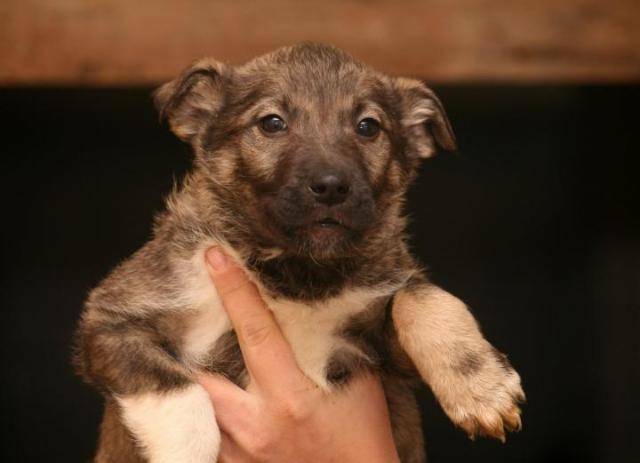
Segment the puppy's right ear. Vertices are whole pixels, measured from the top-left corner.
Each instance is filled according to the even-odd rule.
[[[160,115],[161,120],[166,118],[172,131],[183,141],[191,142],[193,139],[221,107],[224,101],[224,83],[230,72],[227,66],[212,59],[206,58],[198,61],[188,68],[177,78],[159,87],[153,94],[154,101]]]

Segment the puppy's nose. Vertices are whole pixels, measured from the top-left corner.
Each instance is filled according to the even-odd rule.
[[[328,205],[334,205],[342,203],[346,200],[350,192],[350,186],[345,176],[335,173],[324,173],[316,176],[312,181],[309,188],[315,197],[316,201]]]

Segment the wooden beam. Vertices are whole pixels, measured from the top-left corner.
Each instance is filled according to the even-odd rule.
[[[263,1],[165,0],[3,0],[0,4],[0,85],[116,85],[151,84],[169,79],[196,57],[208,55],[233,63],[239,63],[279,46],[305,40],[333,43],[383,71],[393,74],[418,76],[433,82],[640,82],[640,2],[636,0],[406,0],[398,1],[328,0],[316,1],[276,0]]]

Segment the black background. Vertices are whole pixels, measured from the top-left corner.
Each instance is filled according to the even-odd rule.
[[[637,428],[639,421],[640,239],[638,112],[640,96],[638,87],[522,87],[450,86],[437,88],[448,109],[460,143],[460,154],[428,160],[409,200],[414,250],[431,269],[434,280],[469,303],[490,341],[507,353],[521,374],[529,402],[524,409],[524,430],[503,443],[484,440],[472,443],[448,421],[427,390],[420,393],[424,407],[424,425],[431,462],[494,461],[559,462],[640,462]],[[100,396],[74,376],[69,363],[71,335],[87,291],[115,265],[148,240],[153,213],[162,208],[162,197],[189,166],[190,151],[158,123],[146,88],[124,89],[0,89],[3,173],[2,236],[2,432],[5,438],[0,450],[2,461],[87,461],[93,452],[101,410]]]

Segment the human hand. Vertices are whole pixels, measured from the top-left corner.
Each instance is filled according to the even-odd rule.
[[[264,304],[255,285],[249,281],[244,271],[216,248],[211,248],[206,255],[210,274],[237,335],[250,380],[246,391],[219,375],[200,375],[199,380],[211,397],[222,436],[219,461],[226,463],[271,462],[286,463],[312,462],[316,463],[335,462],[347,463],[354,462],[387,463],[399,461],[392,434],[384,392],[379,378],[372,375],[359,375],[346,387],[327,394],[307,378],[297,365],[293,352],[280,330],[271,312]]]

